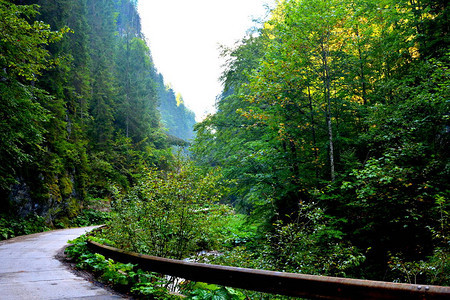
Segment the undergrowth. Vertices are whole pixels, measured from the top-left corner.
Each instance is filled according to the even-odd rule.
[[[44,218],[40,216],[36,215],[31,215],[25,218],[12,217],[2,214],[0,216],[0,240],[10,239],[11,238],[22,235],[26,235],[34,233],[46,231],[50,230],[50,227],[47,226]]]
[[[23,218],[19,217],[14,217],[4,214],[0,214],[0,240],[4,240],[19,236],[47,231],[58,228],[79,227],[104,224],[110,219],[110,214],[111,213],[92,209],[83,209],[77,216],[66,223],[62,222],[56,222],[50,225],[44,217],[34,214],[28,216]]]
[[[172,282],[168,277],[157,273],[144,271],[138,268],[138,265],[121,263],[105,257],[99,254],[90,252],[87,246],[87,236],[82,236],[72,241],[68,242],[73,244],[67,248],[65,252],[76,264],[76,268],[89,271],[94,274],[99,281],[110,286],[117,291],[130,295],[138,299],[146,299],[169,300],[181,299],[192,300],[234,300],[257,299],[288,299],[249,291],[245,291],[216,285],[197,282],[184,281],[178,286],[180,294],[174,294],[169,291],[169,286]],[[102,238],[90,236],[90,239],[100,243],[114,245],[112,241]]]
[[[111,260],[113,259],[107,259],[102,255],[90,252],[87,246],[87,236],[82,236],[72,241],[68,241],[73,244],[67,248],[65,252],[69,258],[73,259],[77,268],[92,272],[98,280],[108,285],[121,292],[130,294],[139,298],[154,299],[180,299],[180,297],[174,295],[170,295],[165,286],[169,283],[164,277],[158,274],[143,271],[133,264],[125,264]],[[100,243],[113,244],[110,240],[91,237],[90,238]]]

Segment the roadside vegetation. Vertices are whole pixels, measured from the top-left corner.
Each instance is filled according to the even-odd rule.
[[[450,285],[450,94],[450,8],[444,0],[280,0],[261,24],[232,48],[222,48],[226,64],[221,78],[224,89],[217,99],[216,112],[191,128],[195,117],[157,71],[142,32],[136,1],[126,0],[0,0],[0,240],[53,228],[107,223],[105,228],[91,237],[126,250],[164,257],[260,269],[408,283]],[[66,251],[81,267],[95,272],[102,281],[144,297],[166,299],[168,282],[160,275],[142,272],[135,266],[117,263],[86,251],[84,237]],[[178,286],[179,291],[192,299],[277,299],[281,298],[197,283]]]
[[[187,161],[179,160],[172,172],[149,170],[141,177],[141,181],[126,195],[117,194],[112,203],[111,218],[101,230],[95,231],[89,236],[92,240],[125,250],[162,257],[231,266],[299,273],[345,277],[356,277],[366,259],[365,254],[344,240],[342,232],[333,228],[332,219],[317,207],[304,205],[298,213],[297,223],[286,224],[281,222],[274,223],[272,232],[265,230],[262,222],[247,215],[237,213],[230,205],[219,203],[229,191],[223,189],[225,182],[218,169],[205,173]],[[291,299],[286,297],[193,282],[177,282],[168,276],[140,271],[138,265],[122,264],[88,251],[86,245],[86,237],[82,237],[66,250],[67,254],[77,262],[77,267],[93,272],[100,281],[130,295],[152,299],[177,299],[177,294],[170,293],[174,291],[190,299]],[[445,251],[438,249],[431,257],[413,264],[402,261],[399,257],[392,256],[389,266],[391,273],[398,277],[398,282],[415,282],[427,277],[429,284],[446,285],[448,281],[448,262]]]
[[[46,231],[50,229],[46,223],[44,218],[37,215],[28,216],[27,218],[23,218],[13,217],[5,215],[0,215],[0,240],[3,240],[11,238],[22,235],[26,235],[34,233]]]
[[[83,209],[77,216],[72,219],[64,219],[65,223],[61,221],[55,224],[51,224],[43,217],[35,214],[24,217],[14,217],[0,213],[0,240],[9,239],[18,236],[42,232],[54,229],[57,229],[73,227],[79,227],[105,224],[110,218],[110,212],[92,209]]]

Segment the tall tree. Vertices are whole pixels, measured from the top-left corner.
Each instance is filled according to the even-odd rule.
[[[159,73],[157,81],[157,86],[159,101],[159,108],[161,115],[162,126],[167,129],[167,133],[172,136],[176,137],[185,141],[180,144],[184,144],[188,141],[194,138],[194,133],[193,128],[196,122],[195,119],[195,114],[185,106],[181,95],[176,93],[170,86],[165,84],[163,76]]]
[[[299,231],[307,233],[309,219],[300,217],[298,213],[306,204],[323,209],[333,224],[334,232],[362,249],[369,249],[366,264],[360,268],[366,277],[381,278],[388,267],[389,255],[415,261],[425,259],[435,251],[448,254],[448,231],[442,229],[446,219],[442,217],[449,206],[442,201],[448,194],[448,186],[441,181],[448,178],[445,166],[448,162],[441,147],[449,142],[445,122],[447,106],[444,94],[448,92],[447,56],[442,54],[449,48],[441,44],[447,38],[423,37],[421,25],[446,27],[442,18],[447,12],[446,5],[415,1],[368,1],[362,0],[328,1],[280,1],[260,33],[258,51],[249,55],[250,39],[231,54],[232,62],[224,76],[226,83],[235,82],[219,101],[217,113],[197,126],[198,133],[194,151],[201,162],[222,165],[225,178],[234,180],[232,199],[253,210],[263,207],[265,220],[277,219],[292,223],[282,230],[300,221]],[[248,62],[241,77],[237,71]],[[432,48],[429,38],[441,46]]]
[[[156,72],[152,64],[150,51],[143,39],[135,1],[104,0],[100,1],[81,0],[67,1],[18,0],[14,1],[1,1],[2,26],[0,63],[2,68],[1,97],[6,99],[2,103],[2,142],[1,188],[12,199],[23,199],[23,214],[35,212],[47,215],[49,220],[73,216],[87,198],[108,196],[111,182],[125,190],[133,182],[135,174],[145,166],[166,166],[165,158],[170,156],[165,137],[161,129],[159,113],[157,109]]]
[[[116,33],[114,3],[111,1],[104,0],[98,1],[88,0],[87,5],[89,25],[91,29],[89,38],[90,48],[90,56],[92,61],[91,72],[92,84],[91,82],[92,98],[90,105],[90,113],[93,118],[93,123],[90,129],[93,141],[97,148],[107,147],[108,141],[113,140],[114,126],[113,128],[115,105],[117,98],[117,83],[114,76],[114,60],[115,54],[114,50],[115,42],[115,31]]]
[[[59,31],[52,31],[49,25],[40,21],[31,21],[38,14],[36,5],[16,5],[6,1],[0,1],[0,68],[2,69],[0,87],[0,112],[1,116],[0,139],[0,158],[2,162],[0,169],[0,190],[9,191],[14,183],[18,182],[24,173],[23,168],[38,163],[38,157],[44,152],[42,147],[51,115],[45,107],[54,99],[47,95],[45,91],[36,87],[35,83],[38,78],[45,70],[57,65],[58,59],[52,59],[46,46],[61,39],[68,28],[64,28]]]

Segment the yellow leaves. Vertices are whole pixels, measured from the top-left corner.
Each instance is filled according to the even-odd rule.
[[[352,99],[351,101],[359,104],[363,104],[364,103],[364,99],[360,96],[358,95],[354,95],[353,94]]]
[[[184,101],[181,94],[179,92],[178,94],[177,92],[176,97],[177,106],[181,106],[179,105],[184,104]]]
[[[236,113],[248,119],[258,120],[263,121],[269,120],[269,116],[263,113],[258,113],[253,110],[254,109],[250,109],[247,111],[242,109],[238,109],[237,108]]]
[[[250,96],[252,95],[248,96],[246,100],[250,103],[255,103],[257,99],[255,96]]]
[[[275,27],[276,26],[268,22],[267,21],[264,25],[264,30],[266,31],[267,35],[269,38],[270,39],[274,39],[277,37],[274,35],[269,33],[269,32],[274,30]]]
[[[410,54],[411,58],[416,59],[418,59],[420,57],[420,53],[418,47],[418,45],[416,45],[413,47],[408,48],[408,50]]]

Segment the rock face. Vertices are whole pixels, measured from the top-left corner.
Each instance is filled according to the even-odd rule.
[[[49,224],[61,217],[74,217],[80,210],[82,201],[80,200],[76,189],[75,176],[66,174],[52,178],[46,178],[42,175],[38,175],[37,183],[23,178],[17,178],[17,183],[13,185],[7,197],[8,201],[8,206],[9,212],[21,218],[35,214],[46,218]]]
[[[18,179],[18,183],[13,186],[9,195],[9,201],[11,205],[17,212],[19,217],[24,217],[28,215],[36,212],[39,206],[37,203],[33,203],[29,187],[22,179]]]

